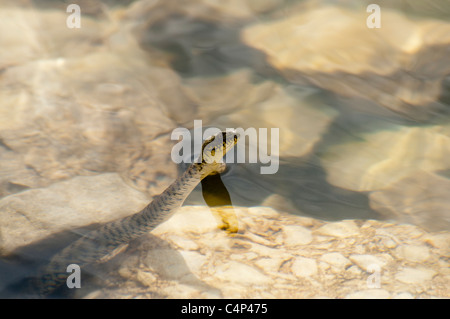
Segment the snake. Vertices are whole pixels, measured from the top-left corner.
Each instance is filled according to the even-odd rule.
[[[67,281],[68,276],[67,265],[77,264],[81,269],[87,265],[97,262],[122,246],[152,230],[162,223],[171,218],[184,201],[199,183],[209,175],[219,174],[225,171],[226,165],[223,160],[223,156],[236,145],[240,135],[236,131],[226,130],[211,136],[203,142],[199,158],[190,165],[185,172],[181,175],[159,195],[155,196],[151,202],[140,211],[134,214],[102,224],[99,228],[88,233],[72,243],[53,256],[48,264],[37,274],[35,283],[39,295],[44,297],[50,295]]]

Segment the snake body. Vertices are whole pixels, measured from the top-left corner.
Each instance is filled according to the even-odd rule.
[[[69,274],[66,270],[68,265],[75,264],[82,267],[100,260],[122,245],[149,232],[172,216],[202,179],[209,175],[222,172],[225,168],[222,158],[225,153],[235,146],[239,137],[237,133],[228,131],[219,133],[209,138],[203,143],[199,161],[191,164],[188,169],[161,194],[155,197],[152,202],[140,211],[132,215],[104,224],[97,229],[87,234],[74,242],[55,255],[50,262],[40,273],[37,278],[38,293],[43,296],[48,295],[65,283]]]

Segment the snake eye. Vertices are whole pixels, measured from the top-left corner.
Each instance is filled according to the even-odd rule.
[[[211,155],[214,156],[215,156],[215,149],[214,147],[211,151]]]

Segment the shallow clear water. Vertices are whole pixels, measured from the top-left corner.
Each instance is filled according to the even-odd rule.
[[[327,221],[371,219],[415,225],[427,231],[448,234],[450,223],[449,204],[450,102],[450,8],[445,1],[379,1],[381,28],[369,28],[367,8],[369,1],[273,1],[216,2],[187,1],[181,5],[173,1],[99,1],[97,6],[81,0],[80,28],[71,28],[67,4],[61,1],[30,1],[18,8],[13,2],[2,3],[0,14],[0,44],[4,49],[0,54],[0,160],[1,266],[0,289],[5,297],[30,297],[27,279],[56,252],[97,224],[132,213],[146,201],[161,193],[188,165],[176,165],[171,157],[173,129],[184,127],[193,132],[195,120],[201,120],[203,127],[256,129],[257,139],[244,138],[247,155],[242,163],[230,163],[222,177],[222,195],[229,194],[232,206],[271,207],[280,212]],[[93,267],[90,288],[83,293],[55,296],[81,297],[101,286],[102,271]],[[185,205],[206,205],[200,185],[186,200]],[[102,177],[117,172],[120,181],[92,180],[71,183],[78,177]],[[258,129],[279,129],[279,139],[269,142]],[[278,168],[271,174],[261,174],[261,168],[271,163]],[[272,162],[262,164],[260,152],[269,150]],[[146,195],[133,202],[126,202],[135,195],[127,186]],[[108,210],[108,202],[124,204],[97,216],[97,212]],[[448,255],[437,253],[443,269],[448,262]],[[257,163],[248,163],[251,152],[257,156]],[[448,272],[442,275],[443,281],[448,280]]]

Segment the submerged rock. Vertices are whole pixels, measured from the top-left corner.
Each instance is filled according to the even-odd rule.
[[[436,272],[430,269],[422,268],[414,269],[416,268],[406,268],[402,270],[396,275],[396,279],[404,283],[409,284],[416,284],[425,282],[430,280],[436,273]]]
[[[372,207],[386,218],[415,224],[434,231],[450,229],[450,213],[448,208],[450,204],[450,199],[448,195],[450,191],[450,179],[435,174],[419,171],[381,190],[374,192],[370,195],[370,203]]]
[[[340,238],[352,237],[358,234],[359,230],[356,224],[351,220],[347,220],[338,222],[330,223],[329,223],[319,228],[316,232],[321,235],[332,236]]]
[[[156,228],[153,232],[129,243],[128,248],[111,259],[82,269],[83,287],[75,291],[73,297],[110,298],[301,298],[323,297],[340,298],[351,296],[353,292],[368,289],[368,277],[374,271],[380,271],[380,287],[384,292],[357,294],[365,298],[386,297],[402,292],[415,297],[449,297],[449,281],[448,264],[440,258],[448,252],[448,232],[435,233],[423,231],[416,226],[374,221],[363,222],[350,220],[341,223],[351,225],[350,232],[343,235],[341,226],[337,232],[330,231],[338,224],[281,213],[266,207],[234,207],[239,223],[239,233],[229,234],[221,230],[209,208],[200,206],[184,206],[170,219]],[[30,190],[6,197],[0,201],[1,223],[1,254],[13,253],[20,257],[21,252],[55,233],[94,223],[101,223],[136,212],[148,203],[147,197],[124,184],[117,174],[105,174],[97,176],[75,178],[41,189]],[[424,247],[428,242],[427,259],[417,258],[413,247]],[[386,238],[390,238],[406,249],[383,245]],[[10,284],[20,279],[20,271],[4,281]]]
[[[94,19],[88,16],[83,16],[83,27],[75,30],[67,27],[66,22],[68,16],[64,9],[57,10],[53,9],[45,10],[37,10],[30,5],[22,4],[19,9],[16,2],[13,6],[2,6],[0,14],[0,46],[9,50],[3,50],[0,54],[0,69],[4,69],[9,67],[26,64],[31,61],[46,60],[56,59],[62,57],[72,57],[81,56],[97,49],[99,44],[103,42],[105,33],[108,30],[103,21]]]
[[[151,54],[142,50],[132,32],[131,27],[118,13],[121,9],[112,12],[110,16],[93,19],[87,15],[83,16],[81,29],[66,28],[67,12],[58,9],[38,10],[31,7],[17,8],[10,6],[1,9],[0,28],[4,34],[8,29],[8,36],[0,37],[1,46],[10,48],[0,53],[2,75],[0,81],[0,157],[17,157],[19,164],[11,169],[18,171],[15,178],[5,172],[11,165],[3,165],[0,169],[0,194],[14,193],[15,188],[7,185],[23,185],[24,190],[28,187],[40,187],[79,175],[90,175],[113,171],[120,172],[142,190],[159,192],[166,179],[176,177],[176,166],[170,159],[170,147],[169,133],[179,123],[190,121],[196,115],[195,106],[184,93],[178,75],[155,60]],[[145,167],[140,163],[142,159],[154,163]]]
[[[32,168],[27,166],[21,156],[6,147],[2,147],[0,142],[0,198],[30,188],[42,187],[47,185],[48,181],[37,174]]]
[[[448,106],[437,101],[440,97],[442,84],[450,69],[448,46],[450,42],[450,23],[437,20],[411,20],[399,13],[382,7],[382,27],[377,29],[369,29],[365,23],[369,15],[364,8],[340,8],[328,5],[309,8],[305,5],[293,8],[289,16],[279,20],[256,23],[245,28],[242,33],[243,40],[249,45],[265,52],[270,63],[282,72],[285,77],[295,83],[312,83],[317,86],[330,91],[343,98],[343,103],[349,105],[358,104],[352,108],[363,107],[365,113],[373,112],[373,108],[382,107],[392,111],[391,117],[398,113],[407,119],[426,120],[434,117],[441,112],[448,112]]]
[[[403,293],[415,297],[450,297],[448,286],[450,279],[445,271],[446,265],[437,263],[442,253],[438,248],[430,248],[426,266],[428,270],[422,272],[423,260],[406,260],[402,257],[398,259],[397,249],[386,249],[383,245],[377,246],[387,237],[393,237],[399,244],[424,245],[425,240],[436,234],[424,232],[415,226],[408,227],[419,230],[422,235],[413,239],[409,235],[412,230],[401,225],[370,220],[364,224],[354,221],[356,232],[347,237],[337,237],[331,234],[324,236],[317,231],[330,223],[315,220],[306,224],[302,218],[277,212],[267,207],[235,208],[239,221],[239,233],[230,236],[219,230],[209,208],[198,206],[187,206],[181,208],[171,219],[154,230],[151,235],[145,236],[132,244],[122,256],[110,262],[107,282],[92,284],[91,289],[97,289],[96,296],[102,298],[130,298],[153,297],[159,293],[159,297],[172,298],[204,298],[211,295],[222,298],[309,298],[318,296],[336,298],[387,298]],[[298,226],[302,235],[305,227],[311,231],[312,237],[309,243],[292,245],[292,232]],[[379,270],[380,285],[379,289],[368,286],[368,276]],[[142,287],[142,272],[147,272],[146,278],[152,278]],[[405,266],[418,268],[420,273],[408,270]],[[190,243],[187,248],[181,238]],[[102,266],[96,266],[97,271],[101,272]],[[261,233],[260,228],[266,229]]]
[[[96,176],[78,177],[51,185],[46,188],[31,189],[20,193],[8,196],[0,200],[0,217],[2,221],[0,228],[0,255],[8,255],[22,247],[39,241],[60,232],[94,224],[103,223],[117,218],[124,217],[140,210],[149,202],[149,198],[142,193],[125,184],[117,173],[110,173]]]
[[[450,169],[450,164],[447,160],[450,156],[450,128],[446,126],[414,127],[406,127],[394,126],[389,129],[368,133],[362,133],[356,138],[325,147],[320,156],[321,162],[327,173],[327,179],[331,184],[351,190],[364,191],[380,190],[408,176],[423,176],[420,171],[433,172]]]

